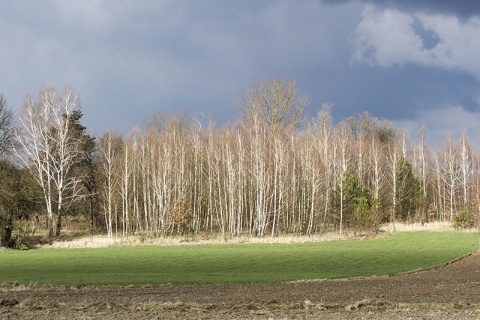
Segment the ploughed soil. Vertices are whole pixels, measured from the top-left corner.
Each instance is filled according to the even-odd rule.
[[[433,319],[480,319],[480,253],[476,253],[440,268],[388,277],[381,277],[271,284],[211,285],[195,285],[148,287],[69,287],[47,286],[0,285],[0,319],[167,319]]]

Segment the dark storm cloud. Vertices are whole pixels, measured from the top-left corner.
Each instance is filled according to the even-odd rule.
[[[234,1],[227,4],[222,0],[195,1],[191,0],[97,0],[93,1],[24,0],[0,3],[0,36],[7,45],[0,50],[0,89],[13,107],[19,109],[25,92],[37,93],[43,86],[53,85],[59,89],[68,83],[80,92],[85,124],[95,134],[101,134],[110,127],[125,133],[139,125],[155,111],[173,112],[180,106],[189,115],[199,114],[214,121],[219,126],[236,119],[240,92],[265,78],[279,78],[296,80],[298,92],[312,99],[308,114],[315,116],[323,102],[334,102],[333,115],[336,122],[355,113],[368,112],[374,116],[399,121],[403,119],[411,129],[419,125],[434,111],[438,110],[436,133],[458,124],[448,121],[452,113],[462,109],[466,118],[471,114],[471,127],[480,122],[475,114],[480,105],[478,48],[480,29],[476,20],[469,18],[479,12],[479,5],[465,1],[409,1],[257,0]],[[443,46],[435,49],[441,38]],[[450,13],[444,17],[437,13]]]
[[[427,13],[451,14],[466,18],[478,15],[480,15],[480,1],[472,0],[320,0],[331,5],[342,4],[349,2],[358,2],[371,3],[384,8],[395,8],[408,11],[421,11]]]
[[[477,15],[480,15],[480,1],[464,0],[402,0],[404,1],[396,0],[392,0],[390,1],[373,1],[380,5],[384,5],[384,4],[396,6],[401,9],[410,10],[418,10],[433,13],[451,14],[458,15],[464,17],[469,17]]]

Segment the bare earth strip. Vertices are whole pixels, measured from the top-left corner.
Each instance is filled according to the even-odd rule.
[[[98,319],[280,319],[386,319],[480,319],[480,252],[440,268],[390,277],[272,284],[176,286],[148,287],[139,288],[93,287],[85,288],[69,287],[5,285],[0,286],[0,319]]]

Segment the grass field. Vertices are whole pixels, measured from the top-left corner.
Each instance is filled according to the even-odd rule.
[[[44,249],[24,251],[0,251],[0,283],[71,285],[144,285],[224,283],[266,283],[318,279],[327,279],[379,275],[391,275],[412,270],[437,266],[459,258],[479,249],[480,233],[445,232],[402,232],[393,236],[368,240],[359,240],[282,244],[247,244],[200,246],[155,246],[66,249]]]

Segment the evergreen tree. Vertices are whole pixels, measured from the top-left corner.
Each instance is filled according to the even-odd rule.
[[[96,230],[99,217],[99,204],[97,180],[98,162],[98,147],[94,137],[87,134],[86,127],[79,122],[83,116],[82,112],[79,110],[74,110],[68,117],[74,138],[80,141],[79,147],[80,151],[75,162],[72,174],[82,177],[82,183],[83,187],[81,201],[71,207],[71,213],[80,212],[89,220],[90,228],[92,233]]]
[[[395,212],[396,219],[405,220],[413,219],[421,196],[421,186],[420,182],[413,172],[412,164],[406,158],[401,158],[396,174],[399,186],[397,192],[397,198]]]
[[[337,185],[333,199],[334,202],[332,207],[337,213],[340,209],[340,204],[343,203],[344,221],[345,226],[353,228],[368,229],[374,228],[377,224],[377,220],[372,209],[373,200],[368,189],[362,185],[358,177],[349,171],[346,171],[342,178],[343,180],[343,201],[341,202],[340,199],[341,194],[339,185]]]

